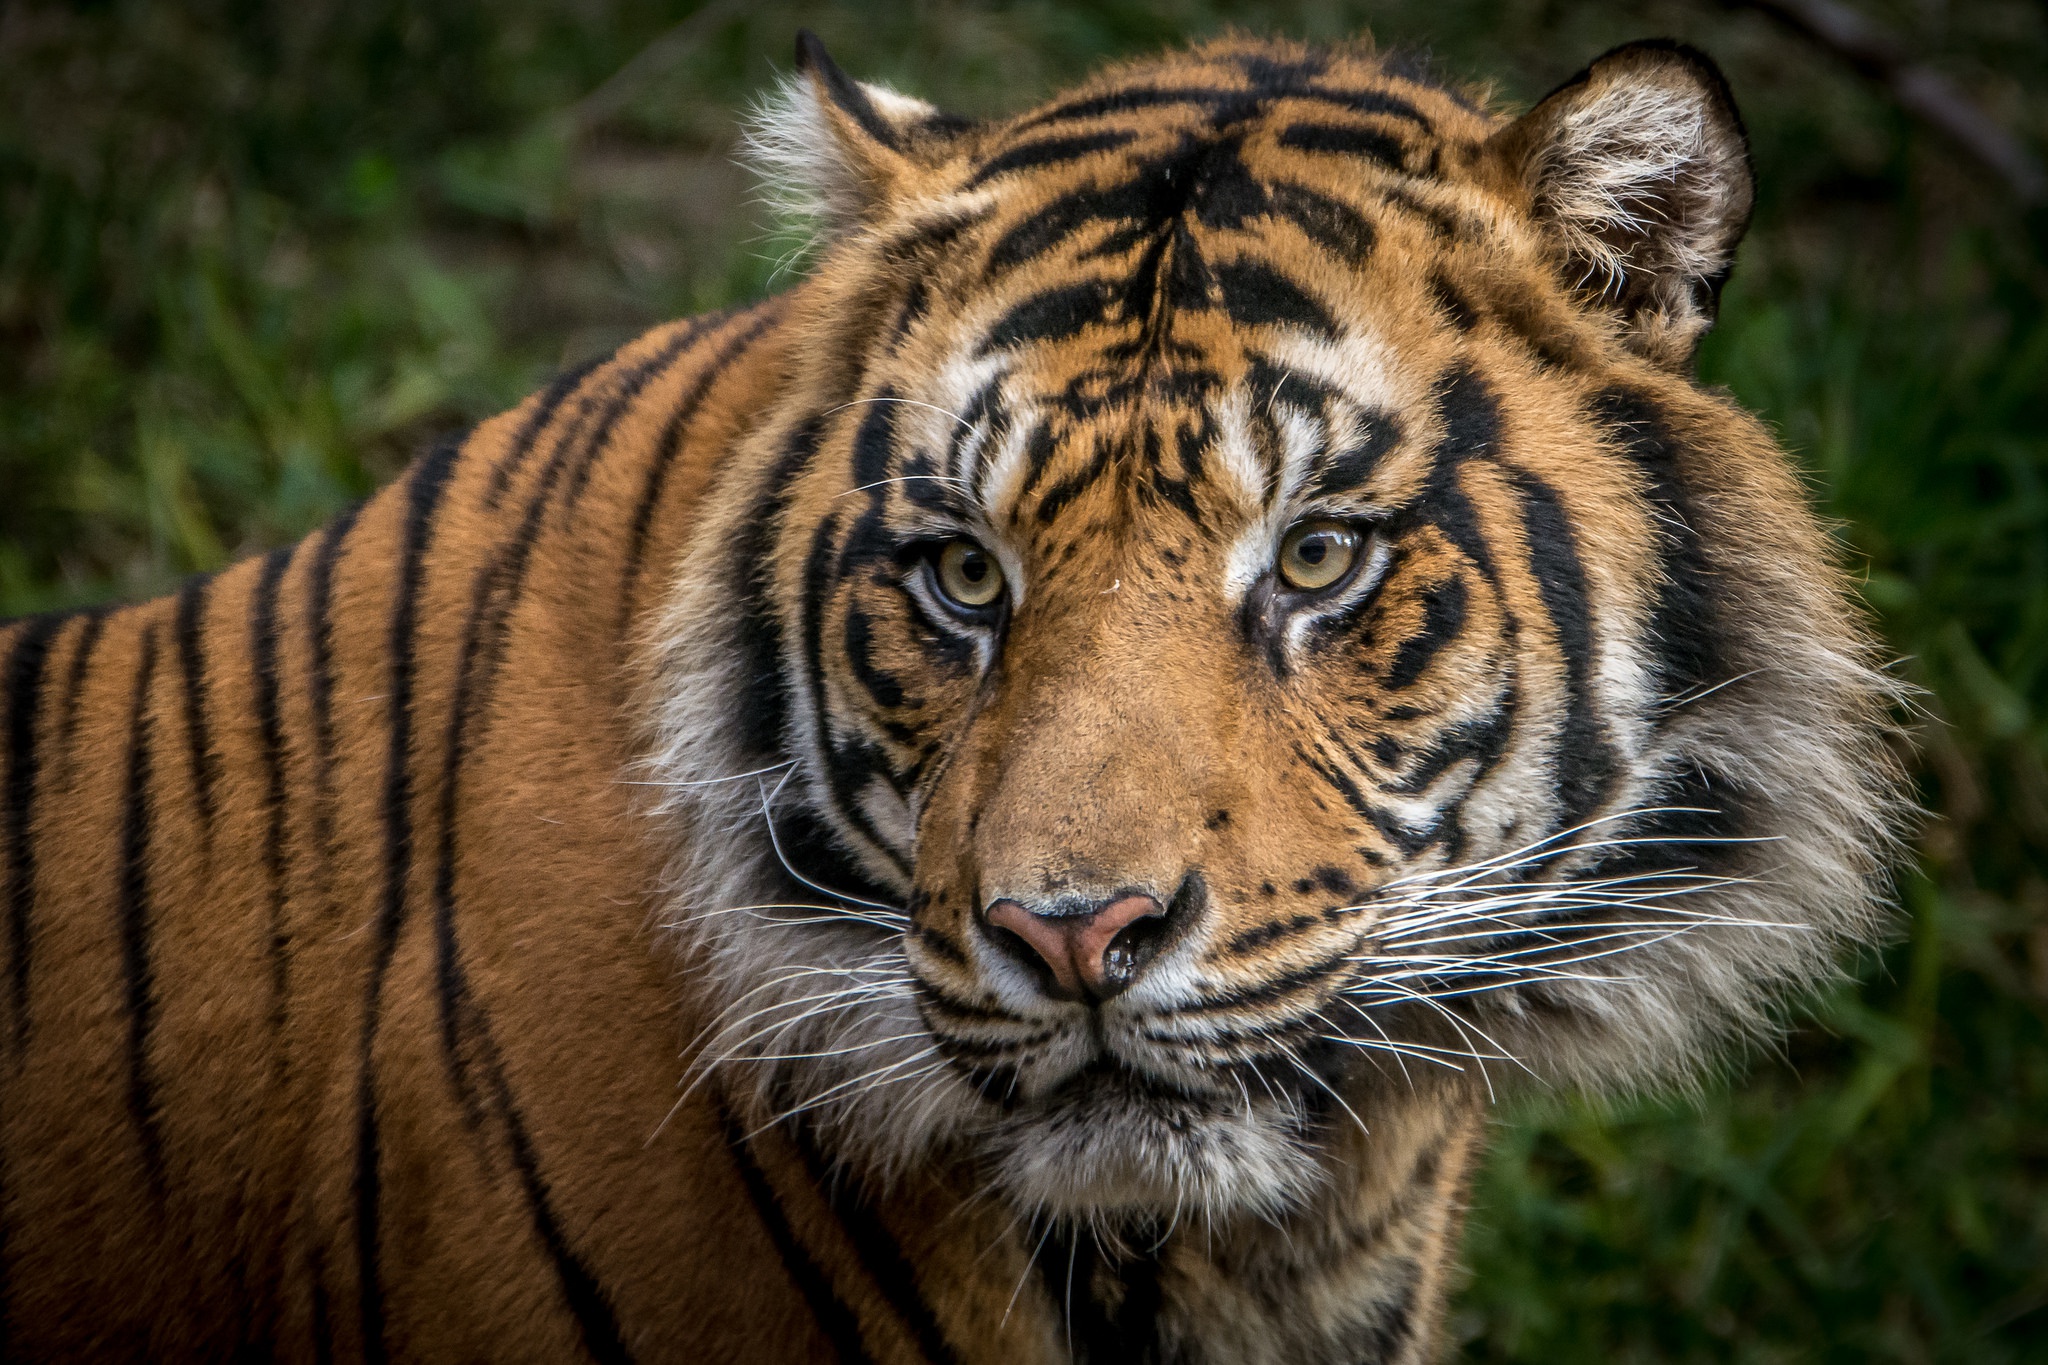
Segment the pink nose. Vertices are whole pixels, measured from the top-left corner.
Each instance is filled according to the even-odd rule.
[[[1123,991],[1135,977],[1141,964],[1138,936],[1124,932],[1141,921],[1163,918],[1167,911],[1154,897],[1144,894],[1126,894],[1096,909],[1075,914],[1047,915],[1035,913],[1016,900],[1001,899],[989,905],[985,917],[988,924],[1014,935],[1044,963],[1051,973],[1053,995],[1064,1000],[1106,999]]]

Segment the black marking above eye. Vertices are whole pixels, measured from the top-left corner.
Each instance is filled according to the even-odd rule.
[[[1293,150],[1361,157],[1398,170],[1405,168],[1406,147],[1399,138],[1378,130],[1323,123],[1296,123],[1283,130],[1278,137],[1279,145]]]
[[[1333,339],[1341,332],[1333,316],[1301,286],[1277,269],[1257,260],[1241,260],[1215,265],[1212,272],[1222,296],[1223,309],[1235,323],[1248,326],[1282,324],[1302,327]]]
[[[1108,322],[1116,308],[1118,296],[1103,280],[1089,280],[1042,291],[1017,304],[992,328],[981,349],[984,353],[1027,342],[1060,340],[1074,336],[1090,326]]]

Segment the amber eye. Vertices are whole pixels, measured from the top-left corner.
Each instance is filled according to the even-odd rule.
[[[976,610],[985,608],[996,602],[1003,592],[1004,576],[999,563],[981,546],[968,539],[957,539],[943,545],[936,558],[936,577],[941,590],[952,602],[965,609]]]
[[[1296,524],[1283,536],[1278,561],[1278,572],[1287,585],[1294,590],[1308,592],[1323,590],[1342,580],[1356,562],[1363,537],[1357,528],[1334,520],[1311,520]]]

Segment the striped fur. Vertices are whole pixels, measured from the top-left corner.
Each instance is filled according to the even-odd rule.
[[[820,217],[814,277],[782,299],[657,330],[422,458],[395,484],[309,539],[144,604],[0,626],[5,977],[0,1035],[0,1357],[148,1358],[1294,1362],[1431,1360],[1486,1097],[1517,1073],[1594,1086],[1682,1078],[1881,928],[1881,878],[1902,807],[1885,733],[1891,693],[1787,461],[1756,422],[1686,374],[1750,202],[1739,123],[1705,59],[1665,44],[1621,49],[1514,122],[1357,47],[1323,50],[1232,40],[1121,68],[1020,117],[972,125],[841,75],[809,40],[758,141],[785,200]],[[999,896],[1052,907],[1136,890],[1168,907],[1132,989],[1096,1007],[1052,999],[983,912]],[[1357,568],[1324,594],[1292,592],[1273,569],[1281,536],[1304,517],[1341,518],[1364,537]],[[1008,592],[979,615],[948,604],[930,568],[935,547],[967,536],[1002,565]]]

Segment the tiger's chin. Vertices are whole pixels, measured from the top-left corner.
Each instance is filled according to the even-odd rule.
[[[1220,1224],[1246,1216],[1273,1219],[1301,1206],[1326,1177],[1298,1106],[1278,1099],[1193,1093],[1161,1083],[1119,1066],[1098,1064],[1083,1071],[1053,1092],[1010,1111],[991,1134],[989,1148],[997,1181],[1015,1205],[1043,1216],[1104,1229],[1127,1223],[1170,1223],[1184,1218]]]

